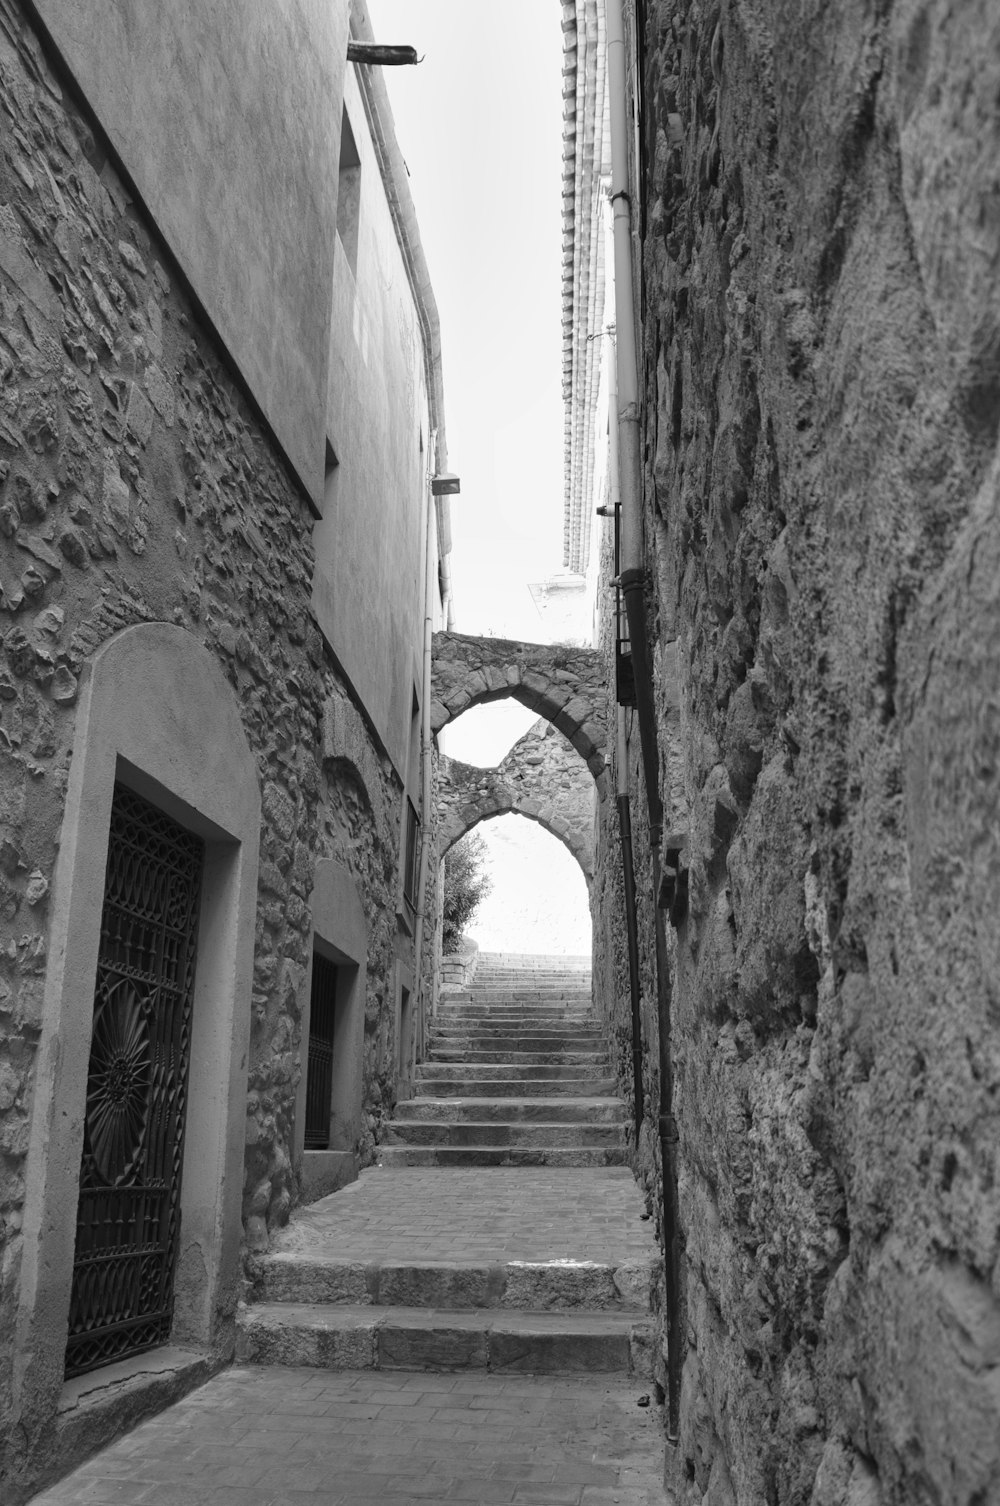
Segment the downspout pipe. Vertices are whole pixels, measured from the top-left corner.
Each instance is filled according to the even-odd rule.
[[[650,648],[646,622],[645,597],[646,574],[643,561],[639,379],[635,330],[627,108],[627,50],[622,0],[606,0],[607,69],[612,163],[611,192],[613,219],[618,405],[621,486],[622,554],[620,578],[629,628],[648,815],[654,915],[660,1055],[660,1145],[661,1149],[668,1386],[667,1437],[675,1443],[679,1432],[681,1356],[676,1131],[673,1108],[670,1038],[670,986],[664,917],[658,906],[663,805],[659,794],[659,762]]]
[[[628,786],[628,754],[625,723],[625,707],[618,706],[617,768],[617,805],[621,843],[630,989],[635,1143],[637,1153],[644,1114],[642,1031],[641,1025],[638,934],[631,819]]]
[[[642,1033],[638,932],[629,787],[629,762],[625,707],[619,703],[617,709],[616,798],[622,854],[623,886],[629,971],[635,1144],[637,1153],[644,1114],[643,1066],[644,1056]],[[619,571],[621,516],[620,462],[617,422],[609,423],[609,486],[615,530],[615,569]],[[611,340],[611,359],[608,364],[608,397],[610,414],[617,416],[617,381],[614,336]]]
[[[626,98],[626,44],[621,0],[608,0],[606,11],[611,139],[611,194],[613,234],[616,335],[617,415],[621,501],[621,568],[619,577],[628,621],[652,845],[658,845],[662,828],[662,807],[659,795],[659,768],[652,686],[651,659],[646,622],[642,542],[640,410],[634,312]]]

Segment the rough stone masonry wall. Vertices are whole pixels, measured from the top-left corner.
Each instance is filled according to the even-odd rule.
[[[680,1502],[833,1506],[983,1506],[1000,1498],[1000,701],[1000,196],[1000,14],[990,0],[651,0],[646,9],[646,521],[659,653],[676,644],[681,690],[683,786],[666,790],[668,824],[689,807],[690,912],[676,939],[673,995],[688,1342],[681,1437],[672,1468]]]
[[[120,628],[148,620],[176,622],[216,653],[236,693],[260,771],[263,811],[248,1107],[246,1214],[259,1234],[284,1217],[296,1190],[289,1149],[298,1065],[298,1020],[310,925],[308,906],[315,850],[337,857],[355,872],[369,915],[393,916],[400,789],[331,671],[309,611],[312,519],[252,413],[215,355],[146,222],[47,65],[36,38],[13,0],[0,0],[0,829],[0,1353],[9,1357],[17,1302],[24,1167],[46,958],[48,892],[58,843],[80,675],[93,651]],[[379,919],[371,936],[365,1070],[370,1139],[391,1089],[391,930]],[[6,1365],[0,1366],[0,1437],[13,1439]],[[353,734],[329,729],[330,707],[344,704],[357,724]]]

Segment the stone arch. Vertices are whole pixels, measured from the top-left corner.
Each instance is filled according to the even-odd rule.
[[[605,752],[608,742],[605,718],[605,678],[603,661],[598,651],[566,645],[541,645],[524,642],[441,632],[434,634],[433,647],[431,724],[435,733],[473,706],[510,696],[556,726],[575,747],[592,773],[601,800],[607,792],[608,778]]]
[[[499,798],[495,804],[484,803],[476,808],[468,808],[456,815],[440,828],[440,854],[443,859],[451,847],[464,836],[485,821],[507,814],[517,814],[541,826],[564,845],[579,864],[589,889],[593,874],[592,854],[582,849],[572,833],[563,823],[551,821],[527,807],[528,802],[514,800],[506,802]]]
[[[594,868],[594,782],[589,771],[565,736],[550,722],[540,718],[511,748],[496,768],[482,768],[444,757],[439,760],[435,804],[439,820],[439,841],[442,851],[483,820],[506,813],[517,813],[541,825],[564,844],[579,863],[589,884]]]

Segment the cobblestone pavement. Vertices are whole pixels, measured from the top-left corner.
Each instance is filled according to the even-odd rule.
[[[664,1506],[662,1420],[657,1404],[639,1407],[640,1385],[599,1376],[508,1379],[485,1374],[322,1371],[311,1369],[233,1367],[134,1431],[35,1499],[33,1506],[360,1506],[376,1502],[391,1506],[427,1506],[428,1502],[470,1506],[613,1506]]]
[[[417,1249],[422,1260],[535,1260],[572,1259],[583,1253],[591,1261],[636,1258],[655,1253],[651,1222],[642,1220],[642,1198],[628,1168],[520,1168],[478,1169],[372,1168],[332,1197],[296,1212],[295,1220],[277,1239],[274,1247],[318,1254],[328,1245],[340,1259],[363,1261],[412,1257]]]

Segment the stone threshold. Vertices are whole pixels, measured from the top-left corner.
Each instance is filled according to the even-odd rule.
[[[8,1506],[15,1506],[48,1487],[141,1422],[166,1408],[231,1364],[231,1357],[206,1349],[165,1345],[65,1381],[60,1393],[52,1446],[43,1473],[32,1482],[29,1496],[11,1496]]]

